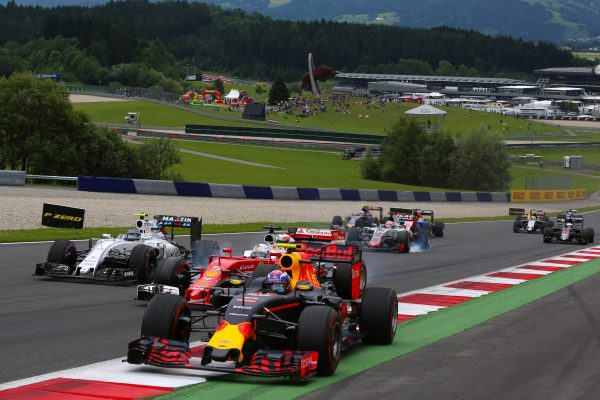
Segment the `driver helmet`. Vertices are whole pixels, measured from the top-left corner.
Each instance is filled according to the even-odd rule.
[[[260,243],[255,246],[250,255],[250,258],[268,258],[270,255],[270,246],[266,243]]]
[[[290,286],[290,280],[288,274],[285,272],[280,270],[276,270],[270,272],[267,276],[266,282],[270,287],[273,292],[280,294],[285,294],[289,292]]]
[[[286,233],[282,233],[280,234],[276,234],[275,238],[277,243],[293,243],[295,242],[294,238],[290,235]]]
[[[386,228],[390,229],[394,227],[394,222],[390,220],[388,220],[387,222],[386,220],[385,226]]]

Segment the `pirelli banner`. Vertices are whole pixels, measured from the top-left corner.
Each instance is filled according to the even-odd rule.
[[[65,206],[44,203],[43,208],[42,221],[42,225],[51,227],[83,229],[85,209],[74,208]]]
[[[567,189],[563,190],[515,190],[511,191],[511,202],[537,202],[556,201],[579,200],[588,199],[588,193],[587,189]]]

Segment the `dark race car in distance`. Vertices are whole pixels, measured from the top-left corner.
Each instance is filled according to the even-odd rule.
[[[545,227],[543,233],[543,243],[552,243],[553,241],[574,243],[576,242],[583,244],[593,243],[595,234],[593,227],[584,227],[584,219],[582,215],[575,214],[576,210],[570,210],[565,214],[559,214],[556,219],[556,223],[552,226]]]

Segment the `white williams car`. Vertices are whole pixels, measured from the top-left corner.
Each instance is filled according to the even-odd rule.
[[[92,245],[92,238],[88,249],[78,251],[72,241],[64,240],[55,241],[50,248],[46,262],[37,264],[34,275],[55,278],[72,278],[114,282],[132,282],[146,283],[151,282],[159,264],[164,260],[174,257],[186,260],[190,258],[192,251],[183,247],[174,241],[173,227],[190,227],[191,239],[191,248],[200,240],[202,221],[196,217],[156,216],[152,219],[146,219],[147,214],[136,214],[139,218],[136,222],[136,229],[131,229],[125,234],[121,234],[115,238],[106,233]],[[171,227],[171,235],[166,234],[165,227]]]

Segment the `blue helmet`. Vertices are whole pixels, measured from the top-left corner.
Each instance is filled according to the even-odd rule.
[[[270,272],[267,276],[266,280],[269,285],[274,292],[280,294],[285,294],[289,292],[290,286],[290,281],[289,277],[287,273],[280,270],[276,270]]]

